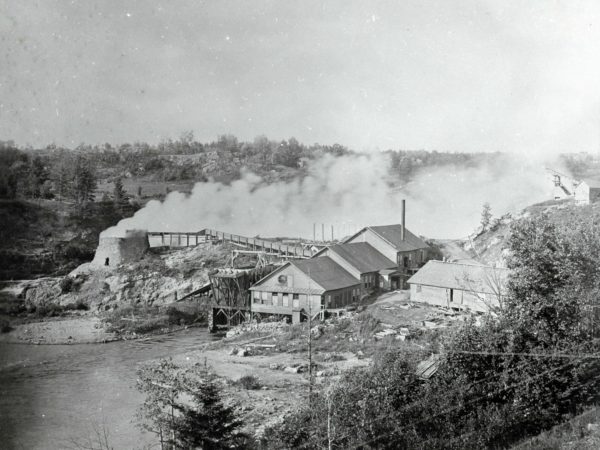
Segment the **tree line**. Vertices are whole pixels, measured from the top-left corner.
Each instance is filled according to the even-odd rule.
[[[79,204],[94,200],[97,186],[97,176],[95,168],[90,159],[80,154],[70,154],[65,152],[61,157],[53,160],[47,156],[28,153],[15,148],[0,145],[0,198],[12,199],[21,198],[36,199],[40,198],[47,199],[71,200]]]
[[[244,142],[231,135],[221,135],[215,141],[202,143],[195,140],[192,132],[185,132],[176,140],[165,140],[155,145],[142,142],[125,143],[117,146],[106,143],[102,145],[81,144],[71,149],[51,144],[43,148],[18,148],[10,141],[0,142],[0,197],[5,198],[63,198],[75,201],[84,201],[89,198],[97,181],[119,177],[143,178],[160,182],[190,182],[205,181],[210,178],[227,183],[240,178],[243,169],[248,169],[260,175],[288,172],[301,176],[308,162],[328,154],[335,157],[356,153],[343,145],[302,144],[292,137],[285,140],[273,140],[263,136]],[[407,180],[423,167],[451,165],[476,165],[495,156],[488,154],[451,153],[419,151],[388,150],[391,172],[396,174],[400,179]]]

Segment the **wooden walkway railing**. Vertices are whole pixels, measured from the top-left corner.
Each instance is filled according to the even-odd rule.
[[[301,258],[310,258],[313,254],[310,248],[299,243],[295,244],[285,244],[280,242],[261,239],[259,238],[252,238],[211,229],[206,229],[202,230],[208,238],[217,239],[238,244],[251,249],[256,250],[263,251],[268,254]]]
[[[252,250],[262,251],[268,254],[287,257],[304,258],[310,258],[313,254],[312,250],[313,244],[285,244],[281,242],[243,236],[224,232],[212,229],[205,229],[197,232],[149,232],[150,246],[157,246],[182,247],[196,246],[209,240],[221,240],[239,245]]]

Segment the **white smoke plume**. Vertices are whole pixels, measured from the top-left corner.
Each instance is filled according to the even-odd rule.
[[[163,202],[151,201],[131,218],[122,220],[118,225],[104,231],[103,235],[123,235],[127,229],[147,229],[151,231],[197,231],[208,228],[249,236],[275,237],[279,236],[313,238],[313,223],[317,224],[317,238],[321,238],[321,224],[325,224],[325,238],[330,239],[332,224],[336,239],[368,225],[400,223],[400,205],[403,198],[407,200],[407,227],[415,234],[438,238],[464,237],[478,226],[483,203],[490,202],[494,216],[521,209],[530,204],[550,198],[551,186],[544,174],[543,164],[531,162],[525,165],[513,157],[501,158],[502,164],[480,166],[468,169],[445,166],[438,169],[426,169],[411,182],[401,187],[392,187],[389,160],[385,154],[362,154],[339,157],[325,156],[311,163],[305,178],[267,184],[255,174],[246,172],[241,179],[228,185],[215,182],[197,183],[189,195],[172,191]]]

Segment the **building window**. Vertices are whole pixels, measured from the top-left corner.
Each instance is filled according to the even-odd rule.
[[[416,285],[416,292],[419,293],[421,292],[422,288],[422,286],[420,285]]]
[[[293,295],[293,299],[295,300],[299,300],[299,294],[295,293]]]
[[[278,293],[274,292],[273,291],[271,299],[272,301],[272,305],[277,306],[278,302]]]
[[[287,293],[283,293],[282,296],[282,306],[287,307],[289,306],[289,294]]]
[[[341,306],[341,297],[340,295],[336,295],[335,297],[334,295],[333,306],[334,308],[340,306]]]
[[[267,292],[263,291],[261,293],[261,304],[267,304],[268,294]]]

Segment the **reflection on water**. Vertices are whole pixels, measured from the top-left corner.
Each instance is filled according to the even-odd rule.
[[[155,441],[153,436],[143,433],[137,428],[134,415],[143,398],[135,389],[135,371],[138,364],[157,358],[172,356],[196,349],[201,345],[216,338],[203,329],[196,328],[172,335],[158,337],[142,341],[132,341],[97,344],[43,346],[0,344],[0,448],[45,449],[59,449],[73,447],[72,441],[86,439],[92,436],[95,428],[106,427],[109,431],[111,445],[116,449],[142,448]]]

